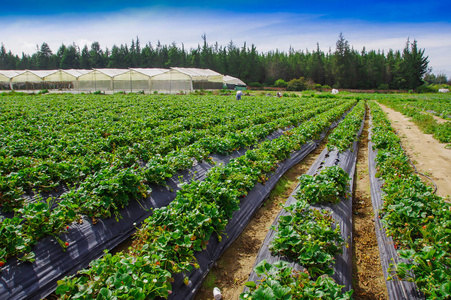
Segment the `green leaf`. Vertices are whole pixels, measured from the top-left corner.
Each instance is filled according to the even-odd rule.
[[[448,282],[446,283],[441,286],[441,290],[443,294],[443,295],[448,297],[451,296],[451,282]]]
[[[275,296],[272,290],[268,287],[267,288],[261,289],[256,290],[253,294],[253,300],[274,300],[275,298]]]
[[[104,287],[105,288],[100,289],[99,294],[102,295],[103,299],[110,299],[112,294],[110,290]]]
[[[68,290],[69,292],[69,288],[61,281],[61,284],[60,281],[58,281],[58,286],[55,291],[56,294],[58,295],[62,295],[66,293]]]

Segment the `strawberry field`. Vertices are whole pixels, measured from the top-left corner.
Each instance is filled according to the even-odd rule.
[[[189,298],[205,277],[213,261],[204,259],[202,253],[216,253],[214,248],[234,239],[237,224],[247,224],[266,196],[260,191],[270,190],[287,162],[302,160],[295,155],[311,151],[330,129],[341,123],[328,137],[328,149],[339,153],[349,151],[358,140],[357,132],[364,118],[368,96],[316,94],[285,98],[254,96],[237,101],[231,97],[208,95],[129,95],[9,95],[0,97],[0,189],[1,227],[0,258],[2,283],[0,299],[40,299],[53,292],[60,299],[124,299]],[[397,149],[389,134],[375,129],[374,142],[378,151],[378,177],[384,181],[385,203],[379,215],[401,256],[409,260],[396,265],[390,276],[413,282],[428,297],[446,297],[450,295],[450,252],[447,246],[449,207],[417,179],[409,175],[411,171],[400,152],[384,154],[382,148]],[[296,274],[293,282],[314,280],[322,274],[333,274],[334,256],[348,246],[345,236],[335,236],[340,230],[329,213],[317,213],[308,207],[328,200],[338,205],[341,198],[351,196],[346,189],[348,175],[338,168],[330,176],[340,181],[336,186],[326,174],[302,178],[297,198],[305,200],[289,208],[301,231],[314,229],[314,240],[304,240],[312,250],[325,244],[331,253],[318,252],[306,257],[298,241],[292,250],[282,236],[274,249],[301,259],[312,277]],[[447,116],[447,101],[439,104],[433,99],[428,102],[410,101],[406,106]],[[410,210],[405,202],[411,193],[397,199],[400,190],[410,191],[419,187],[420,198],[430,197],[430,207],[415,202]],[[126,251],[108,252],[133,233],[133,245]],[[385,122],[378,112],[376,103],[370,102],[369,110],[378,129]],[[291,270],[281,263],[280,267],[286,282]],[[294,225],[286,223],[283,232],[293,236]],[[269,274],[274,266],[260,266],[260,274]],[[380,98],[381,102],[399,106],[398,100]],[[28,271],[34,274],[25,282],[17,283]],[[294,295],[288,288],[282,287],[277,292]],[[397,191],[390,183],[403,181]],[[269,290],[250,285],[258,293]],[[341,287],[333,285],[333,293],[339,293]],[[321,259],[317,266],[313,261],[315,255]],[[424,234],[432,231],[437,232],[433,237]],[[332,287],[327,278],[322,284]],[[424,260],[428,268],[423,268],[420,259]],[[437,131],[446,136],[447,129]],[[426,256],[437,259],[426,262]]]

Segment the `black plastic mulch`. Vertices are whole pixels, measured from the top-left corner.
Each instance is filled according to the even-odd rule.
[[[377,155],[377,150],[373,150],[373,144],[370,140],[368,144],[369,152],[369,169],[371,192],[371,196],[375,220],[376,237],[377,239],[381,263],[381,264],[385,280],[390,274],[388,271],[390,264],[397,263],[402,261],[397,254],[397,250],[395,249],[393,240],[391,236],[387,237],[386,232],[379,218],[379,211],[382,207],[383,203],[381,187],[384,183],[375,176],[377,171],[375,159]],[[419,293],[415,284],[411,282],[397,280],[396,276],[393,275],[394,279],[386,282],[389,299],[397,300],[424,299],[424,297]],[[369,134],[369,140],[371,137],[371,127],[370,125]]]
[[[344,199],[337,204],[311,205],[312,209],[325,209],[332,212],[332,216],[336,222],[340,227],[342,236],[346,244],[342,247],[343,253],[335,257],[334,273],[331,277],[339,284],[344,286],[343,290],[348,291],[352,289],[352,197]],[[310,175],[314,175],[320,172],[322,168],[329,167],[337,165],[347,172],[351,179],[349,187],[349,191],[352,196],[355,168],[357,159],[358,143],[356,140],[351,148],[341,153],[335,150],[331,151],[325,148],[306,174]],[[271,264],[281,260],[289,262],[289,266],[297,270],[303,270],[302,266],[282,256],[272,254],[269,250],[269,245],[275,237],[277,233],[277,231],[270,229],[257,255],[254,267],[263,260],[267,260]],[[299,189],[299,184],[287,200],[284,206],[287,206],[297,201],[294,197]],[[283,208],[274,221],[272,225],[277,229],[280,217],[289,214]],[[260,279],[253,270],[249,277],[248,281],[258,281]],[[358,134],[359,138],[363,130],[364,122],[363,118]],[[248,290],[246,287],[244,291]]]

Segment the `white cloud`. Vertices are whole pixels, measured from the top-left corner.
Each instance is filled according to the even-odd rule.
[[[382,24],[365,22],[357,20],[326,20],[320,15],[277,13],[254,14],[213,11],[199,11],[192,9],[159,9],[154,10],[125,10],[117,13],[84,15],[66,15],[55,17],[38,17],[0,20],[2,31],[1,41],[7,49],[19,55],[23,52],[30,54],[36,52],[36,46],[46,42],[55,53],[62,44],[68,45],[74,42],[82,48],[85,44],[89,47],[92,42],[98,41],[103,49],[115,45],[128,44],[139,35],[141,46],[148,42],[155,44],[159,41],[163,44],[170,44],[175,41],[179,47],[183,43],[186,49],[195,47],[203,42],[200,36],[205,33],[209,44],[217,43],[225,47],[231,40],[238,46],[255,44],[259,53],[277,49],[287,51],[290,46],[296,50],[315,50],[317,41],[323,51],[334,50],[339,33],[342,32],[344,36],[355,49],[360,50],[365,46],[367,50],[402,50],[408,38],[417,40],[420,48],[425,48],[430,61],[430,65],[435,70],[441,70],[451,77],[451,62],[449,56],[451,45],[451,23],[438,23],[412,24],[400,23]]]

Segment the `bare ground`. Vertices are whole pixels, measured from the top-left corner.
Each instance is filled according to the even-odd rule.
[[[237,299],[242,291],[254,264],[256,256],[269,228],[280,209],[280,204],[283,204],[296,186],[297,182],[296,178],[305,173],[324,148],[324,144],[299,164],[293,168],[285,175],[289,183],[284,192],[278,195],[270,197],[245,229],[240,237],[226,251],[211,270],[195,298],[197,300],[208,300],[213,299],[213,288],[218,287],[221,291],[224,299]],[[360,141],[354,186],[353,205],[353,299],[388,299],[386,284],[381,267],[377,242],[375,233],[374,220],[370,191],[368,167],[368,120],[366,120],[364,130]]]
[[[283,194],[269,196],[264,205],[245,229],[241,235],[226,251],[211,270],[194,300],[213,300],[213,287],[219,287],[224,299],[238,299],[250,274],[258,252],[270,226],[280,210],[280,205],[284,203],[297,184],[296,178],[305,173],[323,150],[325,142],[300,163],[285,174],[288,183]],[[374,218],[371,199],[368,168],[368,120],[366,120],[363,134],[360,142],[354,189],[353,206],[353,262],[353,273],[354,299],[388,299],[387,289],[381,267],[373,219]]]
[[[276,188],[283,189],[282,193],[275,193],[268,198],[238,239],[229,247],[217,262],[208,275],[194,300],[208,300],[213,299],[213,287],[219,287],[224,299],[237,299],[242,291],[254,264],[256,256],[269,228],[280,209],[297,184],[297,177],[305,173],[323,150],[325,141],[318,148],[290,170],[283,177],[284,183]],[[358,160],[356,168],[353,203],[353,277],[354,299],[388,299],[385,283],[380,265],[379,255],[375,233],[373,218],[368,171],[367,125],[366,123],[359,147]],[[451,150],[446,149],[430,135],[422,133],[416,125],[400,113],[381,105],[382,109],[386,112],[393,127],[401,138],[403,147],[420,172],[432,177],[438,187],[437,194],[444,197],[451,194]],[[131,243],[122,244],[121,250],[126,249]],[[51,295],[46,299],[56,299],[55,295]],[[434,116],[439,122],[447,121]]]
[[[445,119],[444,119],[438,116],[431,114],[434,119],[440,124],[442,124],[450,121]]]
[[[371,198],[368,164],[368,114],[365,121],[365,126],[360,139],[356,168],[354,184],[354,191],[352,207],[353,211],[353,279],[354,299],[388,299],[388,295],[385,281],[381,266],[377,241],[375,231],[374,217]]]
[[[223,299],[238,299],[251,272],[258,252],[270,227],[281,208],[297,184],[297,179],[300,175],[305,174],[324,148],[326,142],[323,142],[316,150],[311,153],[301,162],[289,170],[283,177],[284,184],[276,186],[275,190],[280,189],[281,192],[272,193],[262,206],[237,240],[230,246],[216,263],[207,276],[201,288],[195,297],[195,300],[213,300],[213,288],[218,287],[221,291]]]
[[[402,145],[405,151],[411,160],[415,165],[418,171],[433,179],[437,187],[437,195],[447,198],[451,193],[451,150],[445,148],[445,144],[440,143],[434,139],[432,135],[423,133],[409,118],[396,111],[381,104],[379,104],[383,111],[386,112],[388,117],[401,140]]]

